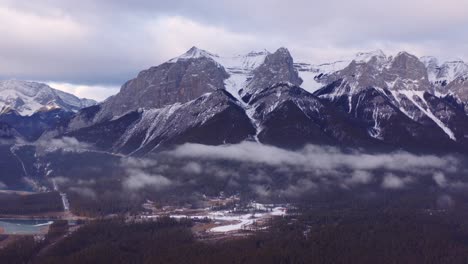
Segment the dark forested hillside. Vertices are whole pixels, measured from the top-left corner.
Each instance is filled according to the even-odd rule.
[[[463,219],[467,214],[456,212],[446,212],[437,214],[419,213],[396,210],[361,211],[307,211],[300,217],[288,217],[276,220],[271,229],[253,234],[245,238],[211,241],[201,241],[194,238],[190,230],[190,222],[162,219],[156,222],[138,223],[129,223],[119,220],[96,221],[87,225],[40,256],[35,256],[33,252],[41,246],[24,239],[0,252],[0,258],[12,261],[7,263],[25,263],[29,261],[33,263],[465,263],[468,256],[468,226]]]

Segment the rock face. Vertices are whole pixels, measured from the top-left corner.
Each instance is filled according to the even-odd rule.
[[[468,118],[464,102],[468,99],[465,74],[447,74],[453,70],[442,70],[437,61],[418,58],[403,51],[394,56],[387,56],[381,51],[358,53],[352,59],[314,66],[310,64],[294,62],[287,49],[281,48],[275,52],[261,51],[233,57],[222,57],[193,47],[189,52],[160,65],[144,71],[123,86],[119,94],[98,105],[83,109],[71,119],[64,119],[42,134],[43,138],[67,135],[92,144],[105,151],[131,155],[142,155],[187,142],[217,145],[252,140],[287,148],[300,148],[307,144],[317,144],[377,148],[400,148],[416,150],[449,150],[466,151],[468,134]],[[451,91],[442,95],[441,85],[433,80],[445,74],[450,81],[444,88]],[[303,90],[301,76],[305,76],[307,82],[313,80],[314,84]]]
[[[375,56],[363,62],[354,61],[346,68],[327,77],[331,84],[315,93],[318,97],[325,99],[334,104],[343,111],[352,115],[366,124],[369,135],[384,142],[391,144],[404,146],[421,145],[425,142],[431,141],[434,146],[453,145],[455,141],[464,142],[466,132],[460,122],[455,126],[452,120],[465,119],[465,115],[460,110],[460,105],[455,104],[449,99],[438,98],[432,94],[433,88],[429,80],[425,65],[415,56],[403,52],[392,58],[388,58],[381,56]]]
[[[73,95],[54,89],[47,85],[41,83],[13,80],[6,81],[0,81],[0,112],[5,112],[14,111],[20,115],[26,116],[30,116],[39,111],[48,111],[52,109],[61,109],[65,111],[76,112],[83,108],[96,104],[95,101],[88,99],[81,99]]]
[[[110,98],[103,103],[101,111],[97,116],[97,120],[103,120],[118,116],[140,108],[146,109],[157,108],[161,108],[176,103],[184,103],[192,100],[206,93],[225,88],[224,82],[229,76],[223,67],[210,57],[213,55],[194,47],[183,55],[159,66],[148,69],[139,73],[136,78],[125,83],[118,94]]]
[[[99,123],[95,125],[77,130],[67,134],[82,141],[91,142],[104,149],[130,154],[144,154],[157,149],[163,149],[174,144],[179,144],[188,142],[218,145],[228,143],[238,143],[251,137],[255,134],[255,130],[238,101],[224,90],[217,90],[184,104],[177,103],[163,108],[131,112],[117,119]]]
[[[422,57],[421,60],[426,66],[430,82],[434,85],[435,92],[442,95],[451,95],[466,106],[468,103],[468,64],[461,60],[454,60],[445,62],[440,64],[436,57]]]
[[[447,89],[447,85],[448,85],[452,82],[458,78],[468,74],[468,64],[467,64],[461,60],[454,60],[445,62],[441,64],[439,63],[438,59],[434,57],[427,56],[420,59],[425,65],[427,69],[429,79],[435,86],[440,92],[445,93],[451,89]]]
[[[450,92],[447,93],[451,94],[462,103],[463,103],[465,107],[465,110],[468,114],[468,74],[466,74],[458,77],[446,86],[446,90]]]
[[[374,140],[366,133],[365,128],[343,113],[327,103],[323,100],[309,93],[297,86],[294,86],[288,83],[280,83],[269,88],[267,88],[255,94],[250,101],[251,107],[251,117],[256,123],[258,138],[260,142],[289,148],[296,148],[304,146],[306,144],[338,144],[350,146],[366,145]]]
[[[278,83],[290,83],[297,86],[301,85],[302,81],[298,74],[298,72],[294,65],[293,59],[288,50],[284,48],[280,48],[274,53],[266,56],[264,63],[254,70],[252,79],[247,83],[244,89],[240,93],[244,102],[248,102],[252,96],[255,93]]]

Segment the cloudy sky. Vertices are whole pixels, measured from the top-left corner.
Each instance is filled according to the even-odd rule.
[[[121,84],[135,76],[141,70],[159,64],[184,52],[194,45],[220,55],[233,55],[265,48],[272,51],[283,45],[289,49],[297,61],[320,63],[347,57],[359,51],[381,49],[390,54],[404,49],[419,56],[433,55],[443,58],[460,58],[468,61],[468,0],[462,0],[329,0],[325,1],[305,0],[237,0],[233,1],[191,0],[166,1],[158,0],[34,0],[0,0],[0,79],[21,79],[43,81],[80,96],[101,100],[117,91]]]

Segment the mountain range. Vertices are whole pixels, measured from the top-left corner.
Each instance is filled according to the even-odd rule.
[[[286,47],[271,53],[265,50],[232,57],[225,57],[194,47],[184,54],[160,65],[144,70],[123,85],[119,93],[100,103],[78,98],[38,83],[15,81],[0,82],[0,101],[3,110],[0,116],[0,136],[7,138],[22,138],[30,141],[63,137],[71,137],[107,152],[129,155],[141,155],[165,149],[177,144],[191,142],[215,145],[235,143],[247,140],[288,148],[300,148],[308,144],[321,144],[382,149],[387,148],[438,151],[466,151],[468,128],[467,104],[468,100],[468,65],[460,60],[441,63],[434,57],[417,57],[404,51],[389,57],[381,51],[359,53],[349,59],[317,65],[300,61],[296,63]]]

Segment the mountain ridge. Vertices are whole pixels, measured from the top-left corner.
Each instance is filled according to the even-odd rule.
[[[68,136],[96,145],[106,151],[119,153],[144,155],[177,144],[188,142],[212,144],[216,145],[247,140],[284,147],[297,148],[311,143],[350,146],[391,146],[399,148],[426,148],[429,142],[434,148],[463,150],[468,136],[468,121],[464,101],[455,93],[441,95],[431,80],[427,61],[406,52],[400,52],[393,56],[387,56],[380,50],[358,53],[348,62],[342,61],[316,66],[304,63],[296,63],[287,48],[281,48],[272,53],[265,50],[232,57],[223,57],[201,49],[194,47],[180,56],[141,72],[133,79],[124,84],[119,93],[94,107],[83,109],[57,130],[53,128],[45,132],[42,138]],[[316,84],[315,89],[302,88],[312,79]]]
[[[84,108],[97,104],[97,102],[91,99],[79,98],[71,94],[53,88],[43,83],[15,80],[2,80],[0,83],[0,108],[2,112],[9,110],[14,111],[21,115],[30,116],[39,111],[48,111],[48,110],[60,108],[66,111],[71,111],[76,112]]]

